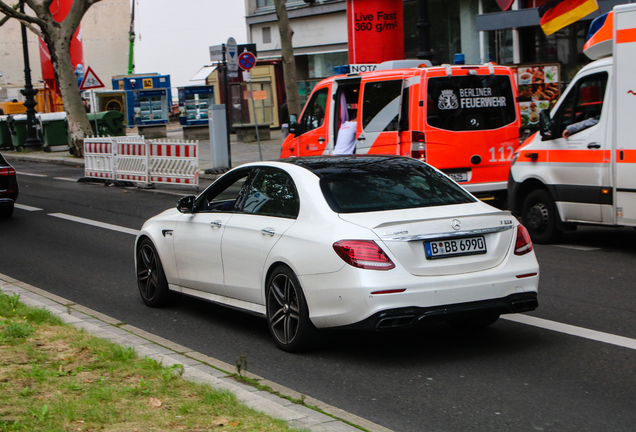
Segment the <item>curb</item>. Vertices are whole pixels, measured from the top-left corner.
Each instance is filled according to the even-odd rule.
[[[0,291],[8,295],[19,294],[21,302],[31,307],[47,309],[65,322],[96,336],[128,348],[133,348],[139,356],[152,358],[166,366],[177,364],[184,365],[183,379],[230,391],[243,403],[251,408],[286,422],[291,428],[307,430],[314,432],[358,432],[362,429],[371,432],[393,432],[388,429],[357,416],[309,397],[304,398],[305,404],[319,409],[317,410],[293,402],[286,398],[302,399],[304,395],[248,372],[246,376],[264,386],[269,386],[274,392],[284,396],[279,396],[236,381],[228,371],[234,370],[234,366],[157,336],[135,327],[120,322],[106,315],[77,304],[51,293],[12,278],[6,275],[0,274]]]

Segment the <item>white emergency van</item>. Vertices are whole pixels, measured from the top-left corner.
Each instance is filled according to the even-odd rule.
[[[615,6],[613,11],[595,20],[591,25],[584,53],[594,61],[580,70],[552,110],[540,112],[540,131],[526,140],[514,154],[508,182],[509,203],[512,213],[521,217],[531,236],[533,242],[544,243],[555,241],[562,232],[573,229],[579,224],[592,224],[612,226],[636,226],[636,4]]]

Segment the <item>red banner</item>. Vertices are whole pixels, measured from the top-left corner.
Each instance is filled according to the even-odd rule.
[[[83,49],[83,44],[81,28],[81,23],[73,35],[70,46],[71,61],[78,77],[78,86],[83,77],[85,68],[84,64]],[[40,51],[40,57],[42,72],[42,78],[51,89],[58,93],[49,51],[44,41],[40,37],[39,41]],[[69,13],[74,0],[56,0],[51,4],[50,9],[52,15],[56,22],[62,22]]]
[[[348,39],[349,49],[349,64],[373,64],[393,60],[403,60],[405,55],[404,43],[403,0],[347,0]]]

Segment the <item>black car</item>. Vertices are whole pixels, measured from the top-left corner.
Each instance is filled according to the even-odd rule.
[[[7,162],[0,153],[0,218],[9,217],[12,215],[14,208],[14,204],[18,197],[19,191],[16,173],[15,169]]]

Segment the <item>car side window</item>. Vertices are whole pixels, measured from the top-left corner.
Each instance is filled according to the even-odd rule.
[[[555,116],[559,125],[558,136],[560,136],[565,128],[570,125],[580,122],[589,118],[600,116],[602,110],[608,78],[607,72],[601,72],[584,77],[578,81],[575,87],[568,93]]]
[[[233,173],[223,177],[214,183],[199,196],[195,204],[198,212],[231,212],[236,210],[236,204],[239,200],[242,191],[252,171],[251,169],[244,169]]]
[[[293,181],[288,174],[280,170],[263,168],[259,170],[245,190],[245,195],[241,202],[240,206],[243,213],[271,216],[290,218],[296,218],[298,214],[299,202],[297,193]]]
[[[324,88],[315,92],[307,104],[305,109],[299,122],[302,128],[303,133],[316,129],[324,124],[327,100],[328,98],[328,88]]]

